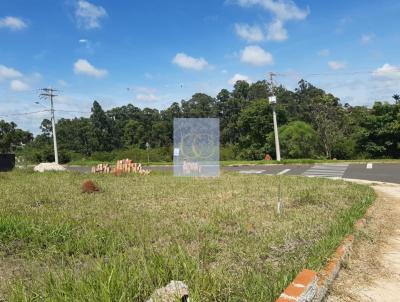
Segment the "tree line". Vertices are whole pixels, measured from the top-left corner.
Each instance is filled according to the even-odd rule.
[[[221,155],[223,159],[243,159],[252,160],[263,159],[267,153],[275,158],[275,152],[272,115],[272,105],[268,103],[268,97],[272,95],[270,83],[262,80],[251,84],[244,81],[237,81],[232,91],[223,88],[215,98],[201,92],[194,94],[191,99],[173,103],[165,110],[147,108],[141,109],[131,104],[104,111],[98,101],[94,101],[89,118],[82,117],[70,119],[62,118],[58,120],[56,126],[58,142],[62,161],[66,162],[73,158],[111,159],[107,155],[126,150],[144,150],[148,142],[153,153],[153,160],[172,160],[171,150],[173,131],[173,118],[192,117],[216,117],[220,119]],[[400,158],[400,95],[393,95],[393,102],[375,102],[371,108],[340,103],[340,99],[302,79],[297,88],[291,91],[281,86],[273,88],[277,99],[276,110],[278,118],[282,158],[325,158],[329,159],[384,158]],[[20,152],[34,161],[52,161],[51,121],[46,119],[40,125],[41,133],[35,137],[30,133],[17,128],[15,123],[0,122],[0,152],[11,151],[19,145]]]

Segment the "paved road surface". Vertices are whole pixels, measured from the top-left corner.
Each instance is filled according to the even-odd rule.
[[[347,178],[396,183],[400,183],[400,164],[386,164],[382,163],[364,164],[339,163],[337,164],[320,164],[284,165],[265,165],[243,166],[235,166],[221,167],[225,171],[235,171],[244,174],[253,174],[286,175],[298,175],[310,177]],[[66,167],[70,170],[85,173],[91,172],[89,167]],[[153,170],[170,171],[172,170],[172,166],[150,166],[149,169]]]

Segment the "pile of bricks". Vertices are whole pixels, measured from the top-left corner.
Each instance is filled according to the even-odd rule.
[[[117,175],[117,174],[126,173],[135,173],[143,175],[147,175],[151,172],[148,170],[143,169],[142,165],[139,163],[134,163],[132,160],[126,159],[117,161],[116,166],[112,166],[108,164],[103,163],[96,166],[92,167],[92,173],[113,173]]]
[[[108,164],[103,163],[101,164],[96,165],[98,166],[93,166],[92,169],[92,173],[112,173],[113,171],[113,167]]]

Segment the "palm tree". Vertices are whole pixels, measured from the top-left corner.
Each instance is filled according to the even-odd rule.
[[[400,104],[400,95],[399,94],[395,94],[394,96],[393,94],[393,99],[395,100],[396,104]]]

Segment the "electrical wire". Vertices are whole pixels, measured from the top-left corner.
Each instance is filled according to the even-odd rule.
[[[31,115],[46,112],[51,112],[51,110],[49,108],[48,110],[44,110],[31,112],[13,113],[0,113],[0,117],[4,117],[19,116]],[[65,110],[53,110],[56,112],[74,113],[90,114],[92,112],[84,111],[83,111]]]
[[[40,110],[42,111],[26,112],[21,113],[5,114],[0,114],[0,117],[4,117],[17,116],[22,116],[36,114],[46,112],[50,112],[50,110]]]
[[[67,110],[63,110],[57,109],[59,110],[55,110],[55,112],[59,112],[72,113],[80,113],[85,114],[89,114],[92,112],[86,111],[81,111]]]

